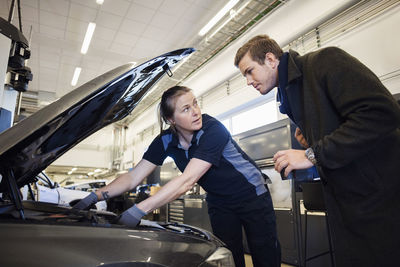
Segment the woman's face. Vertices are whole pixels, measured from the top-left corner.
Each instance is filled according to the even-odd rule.
[[[186,132],[192,133],[194,131],[201,129],[202,125],[202,120],[201,111],[196,99],[192,92],[188,92],[182,95],[181,95],[176,98],[175,107],[173,115],[170,121],[176,128],[178,131],[183,133]]]

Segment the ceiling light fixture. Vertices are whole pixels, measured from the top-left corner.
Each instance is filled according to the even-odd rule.
[[[206,38],[209,39],[211,38],[219,31],[231,20],[247,6],[250,2],[251,1],[247,1],[244,5],[237,10],[238,11],[231,10],[229,18],[222,24],[209,36]]]
[[[75,171],[78,169],[75,167],[73,168],[69,171],[68,170],[68,175],[70,175]]]
[[[96,3],[100,5],[102,5],[104,2],[104,0],[96,0]]]
[[[87,29],[82,46],[81,51],[82,54],[86,54],[92,38],[96,25],[96,23],[90,22]]]
[[[238,0],[230,0],[212,19],[202,28],[198,34],[201,36],[204,36],[220,19],[232,8],[240,1]]]
[[[80,67],[76,67],[74,73],[71,83],[72,86],[75,86],[76,85],[80,75],[81,69]]]

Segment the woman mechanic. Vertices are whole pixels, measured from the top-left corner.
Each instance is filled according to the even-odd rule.
[[[242,238],[242,225],[245,231],[251,253],[254,266],[280,266],[280,247],[277,237],[275,217],[270,193],[264,185],[264,180],[260,171],[252,160],[240,149],[224,126],[216,119],[208,115],[202,114],[195,97],[189,88],[180,86],[174,86],[163,93],[159,107],[159,117],[161,132],[152,142],[142,159],[132,171],[120,176],[108,185],[98,190],[76,204],[74,208],[83,209],[100,200],[119,195],[134,188],[142,182],[158,165],[162,165],[165,158],[171,156],[182,174],[168,182],[154,195],[124,211],[120,216],[119,223],[132,227],[136,226],[144,215],[174,200],[189,190],[197,183],[203,187],[207,194],[208,211],[213,233],[225,243],[232,252],[236,267],[245,266]],[[163,130],[164,123],[170,126],[167,130]]]

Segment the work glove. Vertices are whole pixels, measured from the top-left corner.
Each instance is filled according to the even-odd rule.
[[[130,227],[134,227],[138,225],[141,220],[142,217],[146,215],[146,213],[138,208],[135,203],[133,206],[122,213],[118,221],[118,224],[122,224]]]
[[[73,209],[77,209],[82,210],[86,209],[92,205],[98,202],[98,198],[96,194],[93,192],[90,193],[90,194],[81,200],[72,207]]]

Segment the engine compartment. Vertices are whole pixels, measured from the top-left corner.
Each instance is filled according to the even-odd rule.
[[[127,228],[126,226],[118,224],[118,215],[112,212],[95,210],[77,210],[70,207],[61,206],[53,203],[39,202],[30,200],[22,201],[24,213],[24,219],[22,219],[19,212],[11,202],[7,201],[0,202],[0,222],[24,223],[28,223],[58,225],[68,225],[115,228]],[[178,223],[158,222],[142,220],[140,224],[135,228],[140,229],[148,229],[171,232],[177,233],[182,235],[195,237],[207,240],[214,240],[212,234],[204,230],[188,225]]]

